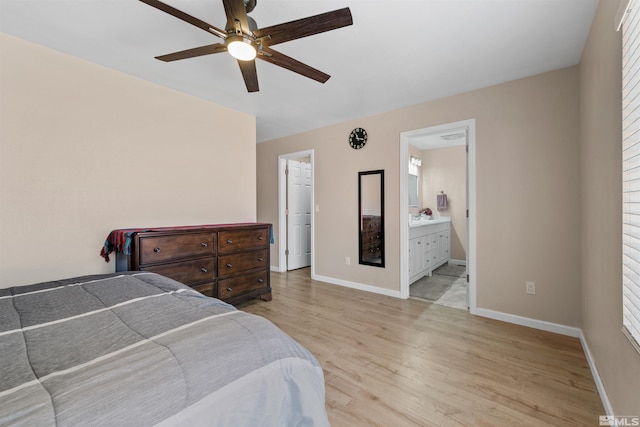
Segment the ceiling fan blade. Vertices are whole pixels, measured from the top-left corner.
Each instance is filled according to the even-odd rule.
[[[238,60],[238,63],[248,92],[255,92],[259,91],[258,81],[255,60],[246,61]]]
[[[140,1],[169,14],[175,17],[202,29],[207,32],[222,38],[226,37],[226,33],[218,28],[173,7],[158,0],[140,0]]]
[[[227,49],[225,45],[220,43],[215,43],[217,44],[208,45],[189,49],[165,55],[157,56],[156,59],[168,62],[185,59],[217,53],[226,52]]]
[[[292,71],[321,83],[325,83],[330,77],[330,75],[324,73],[314,68],[296,60],[288,56],[269,48],[263,46],[262,50],[262,54],[258,55],[257,58]]]
[[[227,22],[226,29],[232,29],[236,28],[235,22],[238,21],[241,27],[242,32],[246,34],[251,34],[248,23],[247,15],[243,0],[223,0],[224,7],[227,18]]]
[[[336,29],[353,24],[352,16],[349,7],[340,9],[276,25],[255,30],[254,33],[255,37],[259,39],[263,38],[262,43],[267,46],[271,46],[292,40]]]

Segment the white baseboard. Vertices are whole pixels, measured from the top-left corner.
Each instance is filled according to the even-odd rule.
[[[394,290],[386,289],[360,283],[343,280],[329,277],[316,275],[312,275],[311,279],[342,286],[355,289],[369,292],[393,297],[400,298],[400,292]]]
[[[325,276],[315,275],[311,274],[311,279],[350,288],[369,292],[393,297],[400,298],[400,292],[360,283],[343,280]],[[287,270],[280,270],[278,266],[271,265],[269,269],[273,272],[285,273]]]
[[[600,377],[585,337],[582,331],[580,331],[580,340],[595,383],[606,413],[606,415],[614,416],[615,415],[607,394],[603,383]]]
[[[579,338],[583,332],[578,328],[534,319],[506,313],[499,312],[482,308],[477,308],[476,315],[515,324],[556,333],[563,335]]]
[[[538,329],[573,337],[579,338],[600,397],[607,415],[614,415],[613,409],[609,400],[603,383],[600,377],[585,337],[582,330],[578,328],[519,316],[495,311],[481,308],[477,308],[476,314],[480,316]]]
[[[449,264],[459,265],[462,266],[466,266],[467,264],[466,260],[462,260],[450,259],[448,261]]]

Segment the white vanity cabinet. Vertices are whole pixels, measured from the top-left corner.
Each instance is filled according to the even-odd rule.
[[[411,225],[409,231],[409,281],[412,283],[425,276],[431,275],[433,270],[449,261],[450,243],[450,221],[436,221],[423,222],[418,225]]]
[[[436,247],[435,252],[433,259],[433,269],[448,262],[450,255],[450,242],[449,238],[450,232],[450,223],[446,223],[441,227],[440,231],[436,231],[432,234]]]
[[[413,278],[413,272],[417,273],[425,271],[427,266],[431,260],[431,252],[428,247],[430,243],[427,236],[410,239],[409,244],[410,245],[409,252],[410,253],[409,260],[409,267],[410,277]]]

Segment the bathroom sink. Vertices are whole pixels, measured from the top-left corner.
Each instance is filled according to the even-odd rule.
[[[411,222],[409,223],[409,227],[414,227],[431,224],[446,222],[450,222],[452,218],[448,217],[439,217],[430,219],[421,218],[419,219],[411,218]]]

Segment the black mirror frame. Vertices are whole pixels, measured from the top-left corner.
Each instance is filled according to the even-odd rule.
[[[385,249],[384,204],[384,170],[373,170],[358,173],[358,203],[359,245],[359,264],[385,268]],[[375,238],[376,252],[379,247],[380,261],[376,262],[370,261],[368,257],[363,256],[365,251],[364,249],[365,245],[371,245],[370,239],[365,239],[366,230],[365,229],[365,217],[363,214],[362,191],[362,178],[367,175],[380,175],[380,217],[375,226],[378,227],[379,233],[377,233]]]

